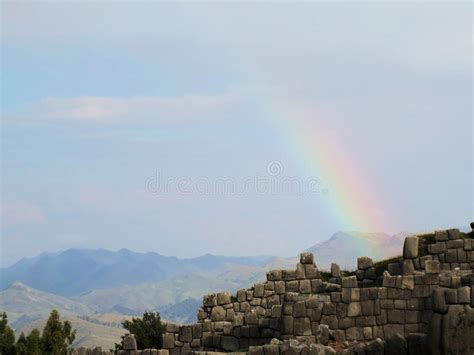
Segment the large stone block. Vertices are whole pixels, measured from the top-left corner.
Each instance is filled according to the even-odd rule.
[[[402,274],[405,275],[413,275],[413,274],[415,270],[413,262],[413,260],[409,259],[405,259],[407,260],[403,260],[402,267]]]
[[[448,233],[446,230],[443,230],[439,231],[435,231],[435,240],[438,241],[445,241],[449,240]]]
[[[222,306],[214,306],[211,312],[211,321],[217,322],[218,321],[225,321],[226,311]]]
[[[356,276],[351,276],[347,277],[343,277],[342,280],[342,287],[345,288],[356,288],[358,285]]]
[[[443,318],[442,325],[442,341],[443,349],[445,354],[471,355],[474,345],[474,341],[473,337],[474,331],[474,311],[470,306],[455,305],[451,305],[447,313]]]
[[[425,269],[426,273],[431,274],[438,274],[440,271],[440,264],[439,260],[428,260],[426,261],[425,262]]]
[[[411,274],[411,276],[402,276],[401,289],[408,290],[413,290],[414,288],[414,278]]]
[[[260,298],[264,296],[264,284],[260,283],[258,283],[254,285],[254,297]]]
[[[357,259],[358,269],[364,270],[369,268],[373,266],[373,261],[371,258],[364,256],[365,257],[360,257]]]
[[[192,330],[191,326],[182,326],[181,328],[180,326],[179,339],[182,342],[191,342],[193,338],[192,334]]]
[[[315,279],[311,280],[311,285],[312,293],[319,293],[323,292],[324,288],[323,287],[323,283],[321,279]]]
[[[305,269],[303,264],[299,263],[298,262],[295,272],[295,277],[298,281],[299,280],[305,279]]]
[[[428,350],[428,338],[426,334],[420,333],[412,333],[407,335],[408,354],[425,355],[429,355]]]
[[[296,270],[282,270],[282,280],[286,281],[290,281],[295,280],[296,276]]]
[[[285,285],[285,281],[275,281],[275,293],[278,294],[284,294],[286,291]]]
[[[291,316],[283,316],[282,321],[282,334],[293,334],[294,328],[294,318]]]
[[[307,280],[300,280],[299,283],[299,292],[303,294],[307,294],[311,293],[311,282],[308,278]]]
[[[293,306],[293,316],[296,317],[306,317],[306,306],[304,301],[297,301],[299,302],[295,302]]]
[[[447,306],[446,302],[444,289],[440,288],[435,288],[433,291],[432,297],[433,303],[433,310],[438,313],[446,313],[447,311]]]
[[[458,303],[464,304],[468,304],[470,303],[471,293],[471,288],[467,286],[465,286],[458,289]]]
[[[445,299],[447,304],[454,304],[458,303],[458,294],[457,289],[446,289],[445,292]]]
[[[287,281],[285,286],[286,292],[298,292],[299,290],[299,282],[298,280],[295,280],[291,281]]]
[[[303,264],[313,264],[314,262],[314,257],[313,253],[305,252],[300,254],[300,263]]]
[[[412,259],[418,257],[418,254],[419,240],[417,236],[409,236],[411,237],[406,237],[405,240],[403,248],[403,257],[407,259]]]
[[[124,337],[123,342],[123,349],[126,350],[137,350],[137,345],[135,337],[133,334],[128,334]],[[174,342],[174,337],[173,340]]]
[[[221,340],[221,348],[227,351],[235,351],[239,349],[239,343],[238,339],[232,336],[223,336]]]
[[[334,263],[332,263],[331,266],[331,275],[334,277],[341,277],[341,275],[340,266],[338,264]]]
[[[166,333],[162,335],[162,347],[165,349],[170,349],[174,348],[175,339],[173,334],[171,333]]]
[[[295,318],[294,321],[294,334],[297,335],[312,335],[310,319],[306,318]]]
[[[405,323],[405,315],[403,310],[393,309],[391,310],[387,310],[387,313],[388,323],[398,324],[402,324]]]
[[[449,263],[453,263],[458,262],[457,254],[457,250],[455,249],[449,249],[451,250],[447,250],[446,255],[445,253],[446,262]]]
[[[217,305],[217,298],[216,294],[209,294],[203,296],[203,306],[208,307],[212,307]]]
[[[264,355],[279,355],[279,345],[275,344],[267,344],[263,346],[264,351]]]
[[[350,302],[348,306],[348,317],[356,317],[361,315],[362,314],[362,310],[360,302]]]
[[[366,354],[369,355],[384,355],[384,342],[379,338],[376,339],[368,343],[366,349]]]
[[[304,264],[306,278],[310,279],[314,279],[319,277],[319,272],[317,267],[313,264]]]
[[[386,339],[385,348],[385,355],[403,355],[408,354],[408,347],[407,342],[403,335],[401,334],[394,334]]]
[[[271,270],[267,272],[267,280],[270,281],[280,281],[282,278],[282,270]]]
[[[217,294],[217,301],[218,305],[224,305],[228,304],[232,302],[232,296],[230,292],[222,292]]]
[[[349,341],[359,341],[364,339],[362,327],[353,327],[351,328],[346,329],[345,333],[346,335],[346,339]]]
[[[459,229],[450,229],[447,231],[449,239],[452,240],[459,239],[460,237],[460,233]]]

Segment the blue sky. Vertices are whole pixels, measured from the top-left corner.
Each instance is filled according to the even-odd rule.
[[[353,226],[328,212],[335,187],[326,178],[325,171],[315,171],[328,193],[262,193],[253,188],[241,194],[206,191],[150,191],[150,179],[157,175],[176,184],[180,179],[205,182],[213,188],[217,179],[229,179],[236,187],[257,176],[268,178],[268,162],[279,161],[285,176],[307,181],[315,168],[309,169],[282,129],[299,120],[309,125],[338,127],[339,140],[349,143],[352,156],[377,194],[380,210],[394,222],[389,226],[374,220],[369,229],[391,233],[468,225],[473,216],[472,127],[472,5],[468,3],[251,3],[65,2],[2,2],[2,199],[1,264],[8,265],[22,257],[73,247],[148,250],[185,257],[209,253],[233,255],[268,254],[288,256]],[[323,113],[317,117],[298,117],[299,107],[297,102]]]

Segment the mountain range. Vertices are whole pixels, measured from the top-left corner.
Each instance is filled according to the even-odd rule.
[[[107,349],[113,346],[113,342],[118,342],[123,331],[120,324],[125,319],[140,315],[146,310],[160,311],[163,319],[176,322],[187,323],[195,321],[197,310],[200,306],[203,294],[225,290],[234,291],[264,279],[266,271],[276,268],[294,268],[298,258],[285,258],[269,256],[243,257],[230,257],[207,254],[196,258],[184,259],[162,255],[153,252],[139,253],[124,249],[118,251],[82,249],[71,249],[58,253],[45,253],[33,258],[26,258],[9,267],[0,269],[0,310],[7,312],[11,324],[18,334],[22,331],[28,331],[36,326],[41,328],[52,309],[57,309],[64,318],[69,319],[79,332],[75,345],[88,346],[100,345]],[[329,239],[307,249],[315,254],[315,260],[320,269],[329,270],[331,262],[337,262],[345,269],[355,269],[357,256],[367,255],[377,260],[399,255],[407,232],[392,236],[381,233],[370,234],[338,232]]]

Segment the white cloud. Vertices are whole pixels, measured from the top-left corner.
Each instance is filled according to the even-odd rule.
[[[142,96],[124,98],[88,96],[69,98],[48,97],[29,104],[19,113],[6,115],[7,122],[31,123],[35,124],[66,122],[87,122],[106,123],[129,122],[149,124],[161,124],[176,123],[201,120],[225,119],[243,112],[240,108],[241,98],[231,94],[216,96],[182,96],[176,97]]]

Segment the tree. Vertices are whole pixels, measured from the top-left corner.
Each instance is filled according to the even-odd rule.
[[[130,333],[135,335],[138,349],[144,349],[151,348],[160,349],[162,346],[162,335],[165,331],[166,324],[162,323],[159,312],[147,312],[144,313],[142,318],[132,318],[132,321],[127,320],[122,323],[123,327],[129,331]],[[122,348],[123,344],[123,339],[121,344],[115,347]]]
[[[13,330],[8,324],[8,320],[7,313],[3,312],[0,319],[0,354],[5,355],[16,355],[15,340],[15,335]]]
[[[50,355],[61,355],[66,354],[69,346],[73,343],[76,334],[76,330],[73,331],[69,321],[61,322],[58,310],[53,310],[43,330],[43,334],[41,338],[41,346],[43,353]]]
[[[26,338],[27,355],[41,355],[41,342],[40,331],[36,328],[31,331],[31,332]]]
[[[16,344],[16,354],[19,355],[27,355],[29,354],[27,350],[27,342],[26,337],[23,332],[22,332],[19,337]]]

